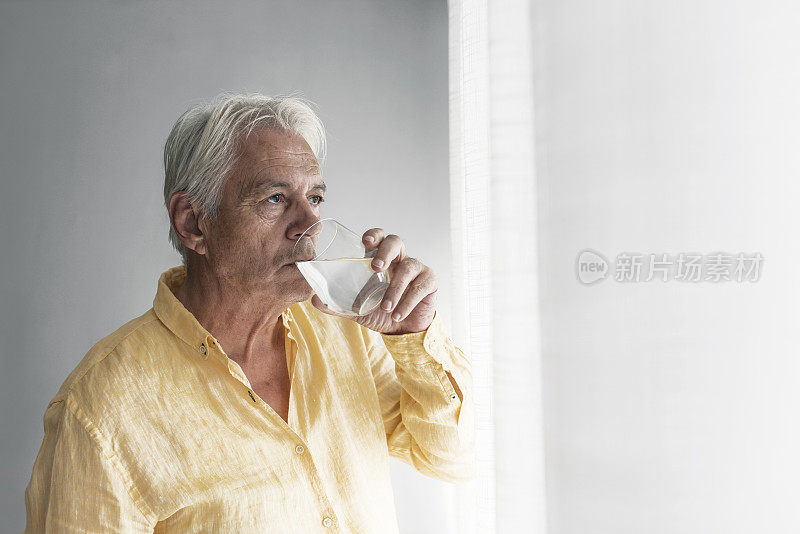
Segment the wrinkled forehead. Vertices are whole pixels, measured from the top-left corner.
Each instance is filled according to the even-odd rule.
[[[250,166],[264,164],[271,166],[314,167],[318,169],[318,162],[311,148],[303,137],[297,134],[274,128],[265,127],[253,130],[247,137],[242,137],[237,144],[239,153],[240,163]]]
[[[304,182],[318,182],[321,175],[317,159],[305,139],[299,135],[272,128],[264,128],[254,131],[246,138],[238,140],[238,159],[235,171],[231,177],[229,185],[237,191],[237,197],[241,200],[245,199],[258,188],[268,182],[277,180],[294,183],[301,187]]]

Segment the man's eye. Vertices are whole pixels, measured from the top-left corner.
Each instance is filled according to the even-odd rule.
[[[284,196],[282,193],[278,193],[264,199],[268,202],[274,204],[280,202],[280,199]],[[324,202],[324,198],[318,194],[314,196],[310,197],[313,205],[318,205]]]

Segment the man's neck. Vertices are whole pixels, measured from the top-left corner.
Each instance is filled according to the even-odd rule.
[[[288,306],[276,300],[274,295],[253,294],[243,290],[214,276],[203,269],[188,266],[185,282],[174,292],[176,297],[207,331],[215,337],[226,354],[244,369],[256,366],[285,365],[284,344],[284,328],[282,323],[281,314]],[[264,361],[278,358],[277,362]]]

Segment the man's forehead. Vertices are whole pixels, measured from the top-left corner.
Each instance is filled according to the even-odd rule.
[[[311,161],[316,165],[317,161],[312,150],[304,138],[300,135],[272,128],[262,128],[252,131],[240,144],[242,156],[253,160],[266,162],[284,159],[295,159]]]
[[[284,132],[279,130],[263,128],[252,132],[241,144],[239,162],[240,188],[240,196],[249,194],[253,190],[262,188],[273,182],[304,182],[309,179],[320,183],[320,171],[318,162],[307,142],[299,135]]]
[[[261,128],[253,131],[246,137],[239,142],[239,165],[243,168],[258,172],[267,167],[275,167],[278,172],[282,166],[287,171],[296,170],[319,174],[319,164],[311,148],[302,136],[272,128]]]

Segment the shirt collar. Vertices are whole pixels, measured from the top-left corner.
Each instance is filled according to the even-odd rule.
[[[170,269],[161,274],[153,304],[154,311],[164,325],[182,340],[197,350],[202,350],[206,345],[211,335],[183,305],[173,293],[184,283],[186,276],[185,266],[179,266]]]
[[[217,343],[215,339],[183,305],[173,293],[185,282],[186,274],[186,267],[181,265],[170,269],[162,273],[158,281],[157,291],[153,303],[154,312],[166,327],[187,344],[202,352],[204,356],[209,349],[209,344]],[[288,330],[293,318],[290,309],[286,309],[282,314],[283,323]]]

